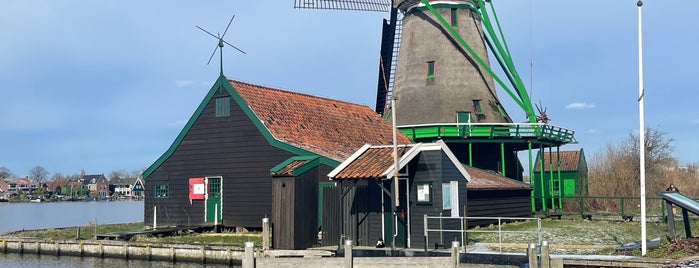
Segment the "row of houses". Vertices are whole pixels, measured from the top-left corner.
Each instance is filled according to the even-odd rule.
[[[96,199],[106,199],[112,197],[135,198],[142,198],[145,183],[142,178],[123,178],[115,177],[109,180],[102,174],[98,175],[84,175],[78,179],[63,178],[41,183],[33,183],[27,178],[6,178],[0,179],[0,199],[12,199],[21,196],[33,195],[36,193],[41,193],[45,199],[50,197],[61,198],[80,199],[86,197],[92,197]]]

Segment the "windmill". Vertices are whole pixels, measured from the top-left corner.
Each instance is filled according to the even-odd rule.
[[[529,122],[536,123],[535,113],[523,84],[514,68],[509,51],[499,28],[494,28],[484,0],[451,0],[447,1],[415,0],[295,0],[294,8],[390,12],[390,20],[384,20],[377,92],[376,111],[382,115],[388,103],[387,99],[394,96],[401,99],[396,103],[396,109],[401,111],[397,119],[397,125],[465,122],[459,119],[467,118],[470,123],[512,123],[497,96],[495,82],[508,93],[523,110]],[[487,44],[512,86],[508,86],[489,68]]]
[[[223,61],[222,52],[224,45],[225,44],[226,44],[232,47],[240,52],[244,54],[246,54],[244,51],[229,43],[223,39],[225,36],[235,16],[236,15],[233,15],[224,31],[222,35],[220,34],[215,35],[199,26],[195,27],[215,38],[219,41],[218,42],[207,63],[207,66],[211,61],[217,50],[219,50],[220,56],[220,75],[223,75]]]

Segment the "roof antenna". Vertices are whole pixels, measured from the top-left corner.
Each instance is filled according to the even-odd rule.
[[[240,52],[244,54],[246,54],[244,51],[229,43],[223,39],[233,20],[235,16],[236,15],[233,15],[228,24],[222,35],[218,34],[219,35],[215,35],[206,30],[201,27],[197,26],[195,27],[201,30],[215,38],[218,39],[218,43],[213,52],[207,63],[207,65],[209,65],[217,49],[219,49],[220,55],[220,75],[223,76],[223,67],[222,48],[224,47],[224,43],[234,48]]]

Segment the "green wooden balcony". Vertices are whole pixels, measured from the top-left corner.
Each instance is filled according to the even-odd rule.
[[[419,140],[443,138],[500,138],[533,138],[552,141],[558,143],[564,144],[571,143],[577,143],[574,137],[574,131],[561,127],[539,123],[443,123],[439,124],[428,124],[397,126],[399,130],[413,140]]]

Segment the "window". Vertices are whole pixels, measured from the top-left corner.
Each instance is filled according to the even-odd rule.
[[[430,182],[418,182],[417,185],[417,204],[431,204],[432,202],[432,186]]]
[[[154,194],[155,192],[155,198],[169,198],[169,185],[155,185],[155,189]]]
[[[458,193],[459,195],[458,188],[458,181],[450,181],[442,184],[442,200],[443,210],[450,210],[451,217],[459,217],[459,204]]]
[[[458,9],[456,8],[452,8],[451,11],[451,26],[453,27],[457,27],[458,25]]]
[[[215,103],[216,117],[226,117],[230,116],[230,97],[221,97],[215,99]]]
[[[430,79],[434,78],[435,74],[435,62],[433,61],[428,61],[427,64],[427,78]]]
[[[552,186],[554,194],[558,194],[560,189],[559,190],[560,185],[559,187],[559,181],[557,180],[553,180],[553,188]]]
[[[483,113],[483,111],[481,105],[480,100],[473,99],[474,108],[474,112],[477,114],[482,115]]]
[[[442,198],[443,210],[451,210],[452,206],[451,205],[451,187],[450,183],[443,183],[442,186]]]

